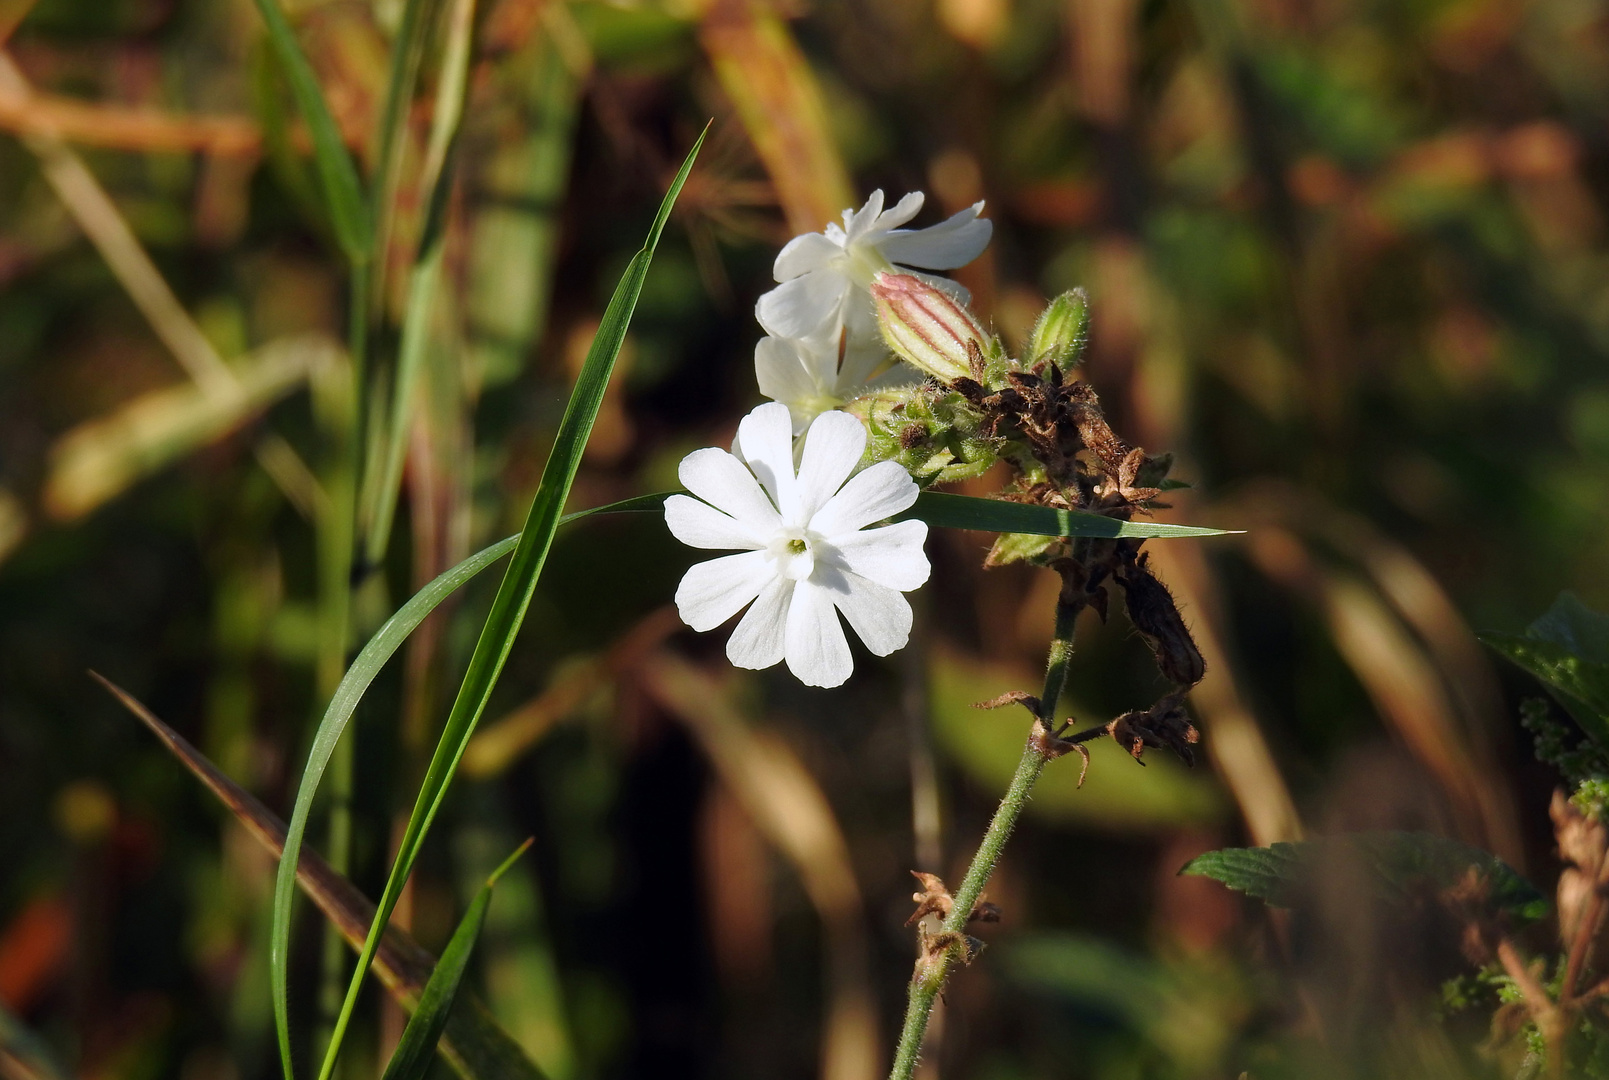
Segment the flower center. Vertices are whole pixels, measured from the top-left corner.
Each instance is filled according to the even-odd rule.
[[[787,579],[796,581],[808,578],[813,572],[815,561],[812,537],[801,528],[787,528],[780,531],[768,546],[767,551],[776,563],[778,573]]]

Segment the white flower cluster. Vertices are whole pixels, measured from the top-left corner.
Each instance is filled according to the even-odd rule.
[[[693,547],[739,552],[693,565],[675,596],[681,619],[696,630],[712,630],[747,607],[726,648],[735,666],[760,670],[782,661],[806,685],[830,687],[844,683],[853,665],[840,614],[874,655],[887,655],[907,644],[912,621],[911,607],[901,594],[923,585],[931,569],[922,550],[928,527],[920,520],[866,528],[910,508],[920,492],[901,464],[885,460],[856,473],[868,436],[859,419],[836,409],[874,383],[893,362],[879,333],[869,288],[877,272],[953,269],[974,259],[989,242],[992,225],[979,217],[981,202],[929,229],[901,229],[921,210],[924,195],[912,192],[887,212],[878,190],[858,212],[844,211],[844,225],[796,237],[781,250],[773,269],[779,285],[759,299],[755,315],[768,334],[756,347],[756,375],[762,394],[773,399],[744,417],[730,453],[716,448],[698,450],[681,461],[679,477],[693,497],[675,495],[665,503],[667,525],[678,539]],[[966,291],[951,280],[917,275],[965,302]]]
[[[992,223],[980,217],[982,201],[935,226],[914,230],[900,228],[921,210],[925,195],[911,192],[885,212],[883,191],[877,189],[859,211],[843,211],[843,227],[830,223],[823,232],[798,235],[781,250],[774,264],[774,277],[780,284],[759,299],[755,316],[768,335],[756,347],[755,368],[761,393],[790,407],[795,434],[802,433],[817,414],[836,408],[865,390],[892,362],[880,335],[869,288],[877,272],[910,273],[968,303],[967,291],[953,280],[920,273],[915,268],[950,270],[976,259],[991,239]],[[910,371],[893,377],[910,382]]]

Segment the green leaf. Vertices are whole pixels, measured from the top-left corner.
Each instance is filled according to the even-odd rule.
[[[373,179],[371,212],[375,227],[373,258],[376,273],[370,284],[372,297],[376,299],[385,293],[385,256],[395,218],[395,202],[406,141],[408,106],[412,101],[428,35],[426,31],[436,18],[440,0],[405,0],[396,35],[392,42],[389,74],[381,113],[375,175]]]
[[[1594,664],[1609,665],[1609,616],[1589,609],[1574,593],[1566,591],[1560,593],[1550,608],[1527,628],[1526,637],[1551,642],[1564,647],[1584,660]]]
[[[271,981],[277,1030],[286,1074],[290,1076],[287,965],[292,906],[298,865],[308,820],[319,785],[336,746],[367,689],[397,649],[438,605],[475,576],[514,549],[520,536],[510,536],[482,550],[435,578],[394,613],[378,630],[348,668],[316,730],[298,790],[276,879],[271,942]],[[658,511],[666,496],[652,494],[566,515],[560,525],[595,515]]]
[[[319,1080],[330,1078],[359,992],[382,933],[443,800],[468,741],[485,708],[522,623],[555,532],[656,247],[671,210],[707,133],[707,127],[692,149],[665,196],[642,249],[633,257],[607,308],[573,390],[530,511],[452,707],[409,818],[364,949],[359,958],[329,1042]]]
[[[440,74],[426,160],[427,195],[424,225],[409,280],[409,295],[400,344],[389,420],[386,426],[382,464],[365,478],[366,561],[372,566],[381,563],[389,542],[407,446],[432,329],[444,254],[448,198],[454,183],[459,124],[462,116],[470,49],[469,17],[473,14],[474,0],[460,0],[454,11],[455,18]],[[409,19],[417,21],[419,0],[410,0],[396,48],[412,47],[405,37],[414,31]],[[400,77],[394,65],[393,79]],[[394,83],[391,91],[402,92]]]
[[[494,885],[534,841],[528,839],[487,878],[452,935],[424,989],[381,1080],[421,1080],[431,1064],[437,1044],[445,1027],[470,957],[484,924]]]
[[[1308,895],[1315,873],[1338,864],[1356,868],[1369,877],[1370,890],[1382,900],[1403,905],[1422,895],[1426,886],[1443,891],[1461,886],[1472,867],[1486,883],[1490,905],[1525,922],[1541,918],[1548,912],[1548,902],[1539,891],[1504,862],[1484,850],[1451,839],[1430,834],[1393,831],[1360,833],[1297,843],[1278,843],[1263,848],[1228,848],[1205,853],[1184,866],[1179,873],[1206,876],[1277,907],[1296,907]]]
[[[1523,636],[1483,631],[1478,639],[1538,678],[1571,714],[1585,733],[1600,745],[1609,746],[1609,666],[1586,661],[1564,646]]]
[[[1584,732],[1601,746],[1609,746],[1609,617],[1591,610],[1570,592],[1561,593],[1549,610],[1529,626],[1523,635],[1488,631],[1477,635],[1481,641],[1539,679],[1572,715]]]
[[[1225,535],[1229,530],[1140,522],[1127,522],[1096,514],[965,495],[924,491],[911,509],[898,516],[896,520],[919,519],[933,526],[1005,533],[1019,533],[1045,536],[1123,538],[1175,538]]]
[[[332,224],[342,250],[354,266],[369,261],[373,241],[371,221],[356,166],[347,149],[310,65],[276,0],[254,0],[266,24],[271,42],[312,136],[315,159]]]

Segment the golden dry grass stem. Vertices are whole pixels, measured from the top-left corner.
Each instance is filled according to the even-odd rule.
[[[821,88],[786,24],[770,6],[754,0],[712,0],[702,20],[698,36],[722,89],[731,100],[773,184],[792,233],[816,231],[839,216],[842,209],[860,204],[829,129]]]
[[[643,688],[654,702],[685,724],[710,761],[716,773],[763,836],[792,865],[821,920],[826,944],[827,1000],[823,1024],[820,1075],[823,1080],[875,1080],[880,1074],[877,1011],[869,979],[870,960],[862,898],[853,871],[846,839],[823,792],[793,750],[777,736],[753,727],[732,702],[724,686],[700,669],[666,652],[655,652],[636,669]]]
[[[237,406],[248,394],[240,379],[216,350],[178,300],[111,199],[79,155],[64,143],[60,133],[41,119],[21,140],[38,159],[45,177],[156,334],[197,387],[210,400],[224,406]],[[293,448],[276,434],[261,437],[257,452],[260,463],[299,512],[310,517],[315,513],[320,497],[316,480]],[[34,90],[8,53],[0,50],[0,100],[29,104]]]
[[[83,145],[140,152],[167,153],[200,153],[217,157],[242,158],[252,162],[261,155],[261,131],[255,122],[245,117],[176,115],[155,109],[92,103],[40,92],[18,93],[10,85],[0,88],[0,129],[21,136],[48,136]]]

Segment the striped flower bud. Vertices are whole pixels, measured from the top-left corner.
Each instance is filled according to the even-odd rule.
[[[945,383],[972,375],[969,344],[986,353],[989,347],[988,339],[971,314],[946,293],[912,275],[883,272],[877,275],[871,285],[883,338],[898,356]]]

